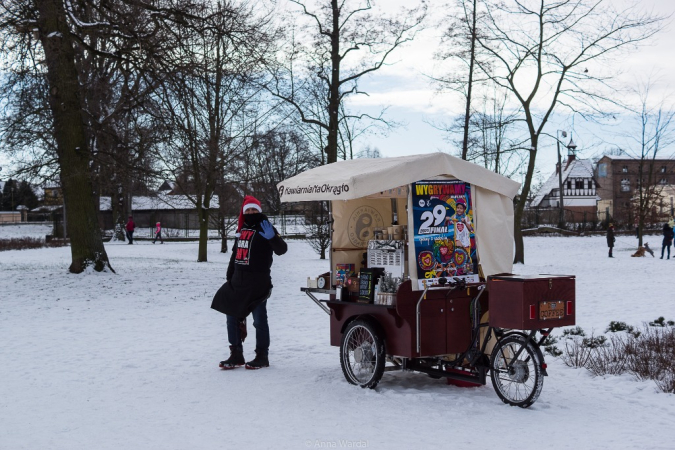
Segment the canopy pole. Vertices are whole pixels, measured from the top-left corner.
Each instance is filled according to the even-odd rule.
[[[392,225],[398,225],[398,219],[397,202],[398,198],[391,198],[392,219]]]
[[[333,245],[333,231],[334,233],[333,227],[334,223],[332,213],[332,201],[328,201],[329,226],[330,234],[329,262],[330,282],[330,289],[336,280],[334,280],[333,259],[333,253],[332,249]]]

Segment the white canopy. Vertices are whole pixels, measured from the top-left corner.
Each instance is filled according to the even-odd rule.
[[[447,175],[508,197],[512,199],[518,191],[520,184],[477,165],[441,152],[425,154],[388,158],[365,158],[341,161],[315,168],[285,180],[277,185],[282,202],[314,201],[319,200],[347,200],[365,197],[376,193],[440,175]]]
[[[333,235],[332,249],[348,250],[354,246],[354,252],[359,250],[357,245],[350,244],[344,233],[338,233],[337,227],[343,224],[340,218],[354,208],[363,203],[350,201],[382,193],[386,196],[409,198],[408,189],[401,195],[389,195],[385,192],[419,181],[442,177],[455,178],[471,184],[474,209],[475,229],[480,266],[484,276],[512,271],[513,251],[513,199],[521,184],[477,165],[443,153],[433,153],[390,158],[360,159],[341,161],[312,169],[285,180],[277,185],[282,202],[332,200],[336,231]],[[413,238],[410,234],[409,243],[410,260],[415,261]],[[408,213],[405,223],[411,222],[412,207]],[[416,277],[411,273],[411,279]]]

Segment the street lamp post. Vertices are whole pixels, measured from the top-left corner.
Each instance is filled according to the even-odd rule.
[[[556,134],[557,148],[558,166],[559,188],[559,215],[558,228],[564,228],[565,222],[564,218],[563,187],[563,179],[562,174],[563,170],[562,165],[560,147],[560,141],[559,134],[564,138],[568,137],[566,131],[557,130]]]

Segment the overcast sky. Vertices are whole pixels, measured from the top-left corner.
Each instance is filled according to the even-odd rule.
[[[361,86],[370,94],[353,102],[353,106],[373,111],[389,105],[388,117],[409,124],[392,132],[388,137],[372,136],[363,139],[356,147],[361,148],[367,145],[376,147],[386,156],[396,156],[437,151],[449,151],[454,147],[445,141],[442,133],[425,122],[447,120],[464,108],[460,98],[435,94],[425,75],[431,74],[438,70],[433,54],[438,45],[440,30],[429,28],[419,34],[416,40],[397,52],[391,60],[396,63],[370,77]],[[621,80],[625,87],[651,75],[659,78],[659,95],[675,90],[675,27],[671,20],[666,29],[660,32],[638,51],[624,56],[617,63],[617,71],[622,71]],[[593,157],[614,144],[627,145],[617,136],[616,129],[625,129],[625,124],[617,123],[615,127],[602,130],[597,125],[585,123],[579,115],[571,116],[561,109],[562,114],[552,120],[546,130],[552,134],[558,129],[573,131],[580,157]],[[546,177],[554,167],[556,157],[555,140],[541,144],[536,167]],[[675,14],[675,0],[642,0],[642,7],[663,15]],[[443,13],[442,1],[433,0],[429,2],[430,17],[437,20]],[[407,0],[387,0],[387,8],[402,4],[411,5]],[[616,4],[624,0],[611,0]]]
[[[428,122],[449,121],[465,107],[461,99],[448,95],[437,95],[428,80],[427,75],[438,73],[437,63],[432,57],[439,44],[440,29],[430,26],[417,36],[415,41],[396,51],[389,60],[391,64],[363,80],[359,87],[368,92],[369,96],[360,96],[351,102],[351,106],[360,111],[375,113],[388,106],[387,118],[407,125],[398,128],[386,136],[370,136],[360,139],[355,146],[358,151],[369,145],[378,148],[384,156],[397,156],[438,151],[455,151],[454,146],[446,141],[443,133],[433,128]],[[637,52],[622,57],[616,70],[623,72],[622,81],[626,86],[653,73],[659,77],[661,96],[675,91],[675,26],[672,19],[668,26]],[[585,123],[579,115],[571,116],[565,112],[553,118],[547,128],[548,133],[555,134],[556,129],[573,131],[580,157],[596,156],[616,144],[624,146],[628,144],[618,131],[630,128],[623,119],[619,118],[612,128],[602,128],[595,124]],[[538,170],[544,178],[553,170],[556,158],[555,141],[551,139],[541,143],[537,163]],[[641,6],[662,15],[675,15],[675,0],[641,0]],[[446,0],[428,0],[430,24],[441,19],[446,10],[443,6]],[[376,6],[385,6],[390,13],[399,7],[415,5],[415,0],[372,0]],[[287,0],[277,0],[277,7],[284,9],[292,7]],[[615,4],[621,4],[631,0],[608,0]],[[0,155],[0,167],[8,162]],[[0,172],[0,178],[6,177],[7,170]]]

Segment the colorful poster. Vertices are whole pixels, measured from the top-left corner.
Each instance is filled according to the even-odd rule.
[[[435,180],[413,183],[413,194],[412,198],[415,254],[417,265],[418,288],[422,289],[430,284],[435,285],[440,277],[452,278],[457,277],[465,279],[469,282],[478,282],[476,245],[473,220],[474,212],[471,200],[471,184],[457,180]]]

